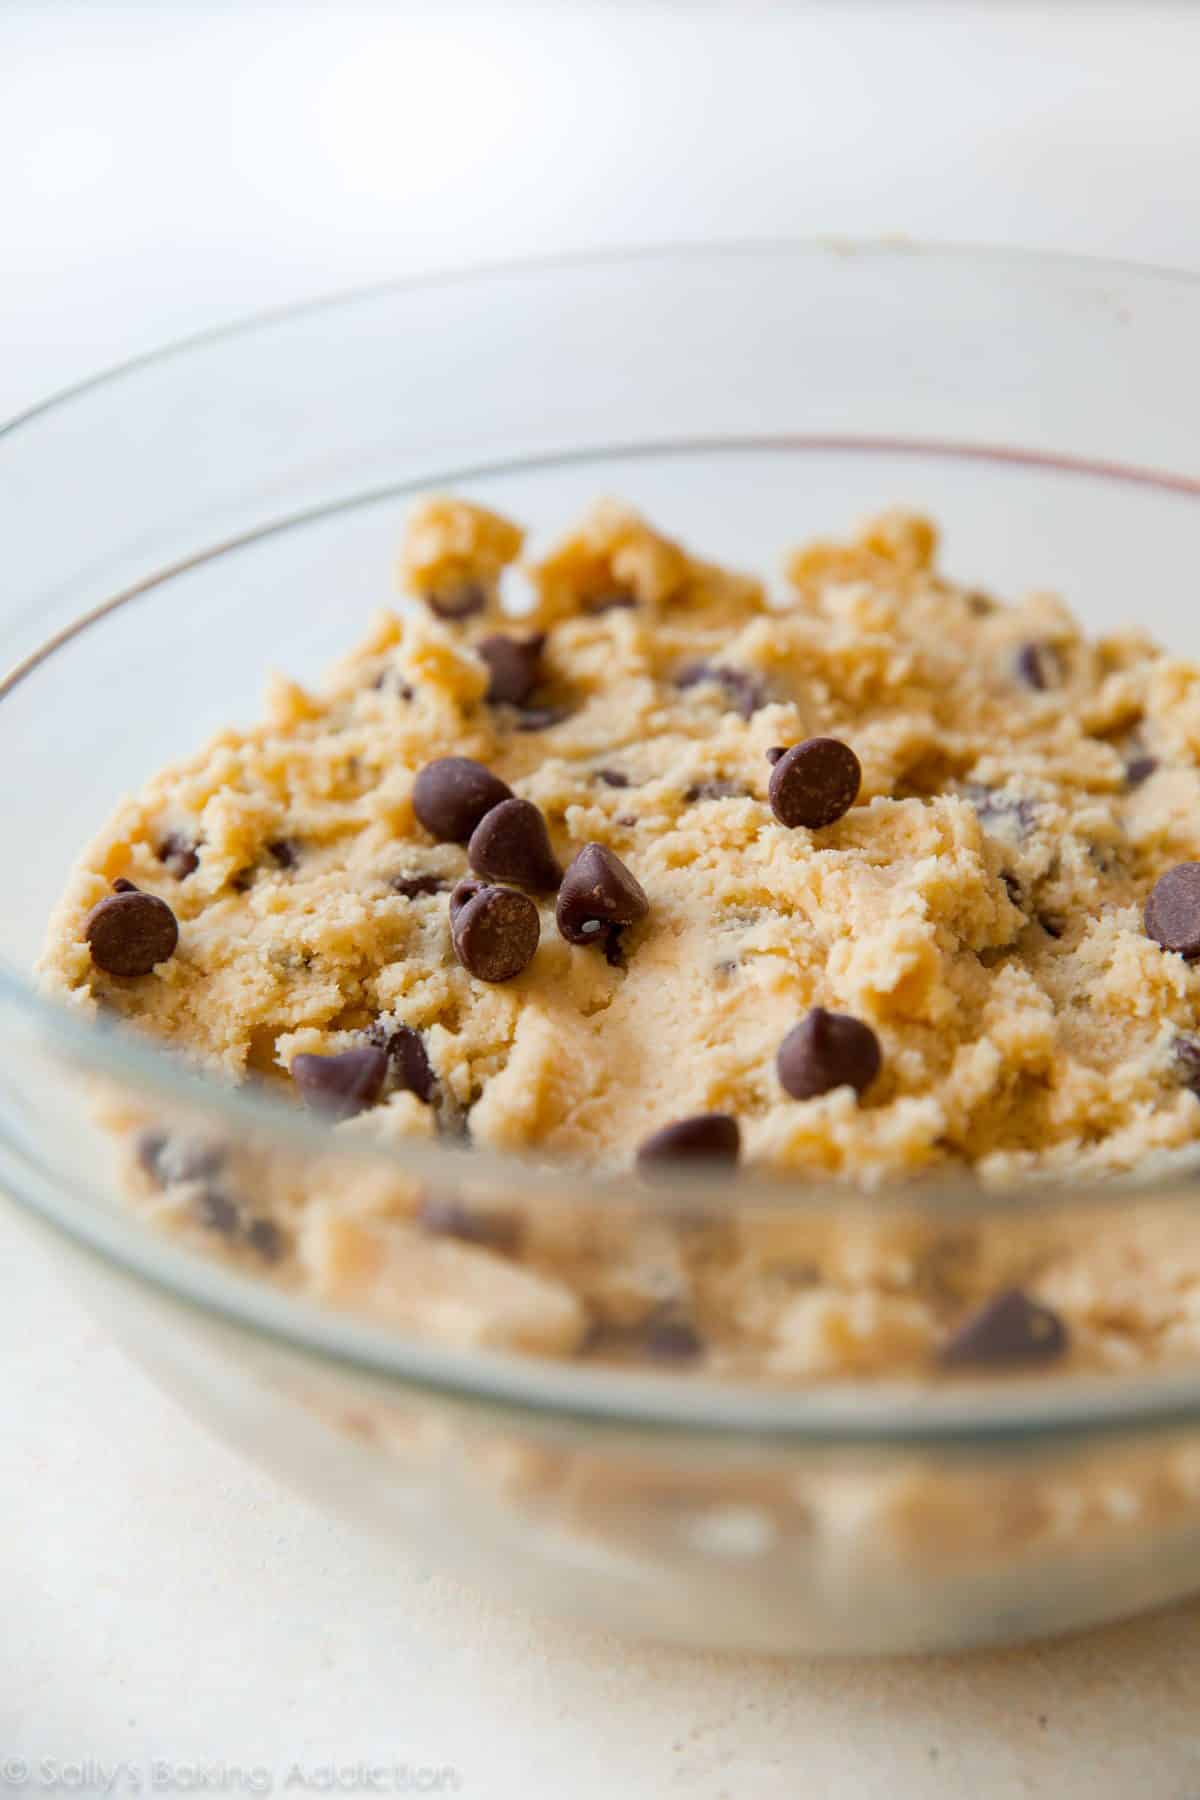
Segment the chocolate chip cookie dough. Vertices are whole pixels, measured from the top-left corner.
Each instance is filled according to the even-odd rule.
[[[813,543],[789,559],[786,594],[696,558],[622,505],[600,504],[558,548],[521,571],[522,531],[482,507],[434,498],[412,517],[399,566],[411,609],[383,615],[318,695],[276,677],[264,725],[226,733],[125,802],[85,856],[53,921],[43,972],[75,1004],[112,1010],[234,1080],[263,1079],[352,1132],[436,1135],[618,1170],[747,1163],[867,1184],[940,1170],[992,1182],[1133,1170],[1200,1137],[1200,974],[1200,673],[1132,631],[1091,643],[1050,594],[1006,606],[939,573],[934,528],[911,514],[884,514],[848,543]],[[507,1235],[416,1193],[370,1217],[327,1194],[262,1195],[254,1218],[204,1176],[172,1180],[170,1146],[139,1156],[147,1189],[187,1220],[233,1208],[208,1227],[234,1254],[250,1256],[255,1229],[278,1277],[411,1325],[432,1286],[461,1337],[571,1353],[603,1336],[613,1308],[560,1250],[552,1268]],[[925,1360],[1038,1363],[1099,1340],[1103,1294],[1078,1277],[1064,1319],[1046,1303],[1069,1275],[1035,1270],[1039,1286],[929,1298],[896,1276],[761,1285],[735,1258],[690,1269],[672,1252],[667,1308],[644,1291],[624,1308],[675,1355],[728,1352],[788,1373],[857,1372]]]

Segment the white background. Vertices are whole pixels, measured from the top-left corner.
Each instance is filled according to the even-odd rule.
[[[422,267],[601,244],[791,233],[894,234],[1065,248],[1200,267],[1200,8],[1154,4],[731,6],[229,6],[0,3],[0,417],[102,365],[169,337],[258,307]],[[459,1589],[414,1553],[387,1558],[231,1459],[127,1366],[46,1263],[0,1222],[0,1756],[266,1763],[282,1784],[289,1762],[393,1760],[457,1766],[467,1795],[901,1796],[906,1795],[1200,1796],[1200,1606],[1052,1647],[973,1658],[867,1664],[723,1661],[632,1648],[529,1620]]]

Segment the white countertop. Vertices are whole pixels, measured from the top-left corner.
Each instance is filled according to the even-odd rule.
[[[1154,4],[727,6],[266,7],[8,3],[0,14],[0,416],[145,345],[264,305],[418,268],[513,254],[676,237],[891,233],[1065,248],[1200,267],[1200,9]],[[619,1644],[524,1617],[341,1529],[217,1446],[127,1364],[50,1266],[0,1215],[0,1790],[8,1758],[84,1763],[89,1792],[122,1760],[152,1789],[161,1758],[181,1791],[193,1763],[225,1765],[225,1784],[259,1764],[283,1792],[293,1765],[382,1763],[454,1768],[463,1794],[486,1796],[880,1796],[1200,1794],[1200,1605],[1047,1647],[955,1659],[816,1663],[710,1659]]]

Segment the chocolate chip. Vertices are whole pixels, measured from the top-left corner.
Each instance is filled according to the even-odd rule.
[[[693,784],[685,791],[684,798],[689,804],[704,800],[717,800],[727,798],[748,798],[748,790],[741,784],[730,780],[714,779],[705,782]]]
[[[999,789],[976,783],[966,783],[963,788],[963,795],[971,802],[982,828],[994,827],[994,833],[1010,838],[1026,838],[1036,825],[1038,811],[1036,804],[1005,789]]]
[[[245,1232],[246,1242],[267,1262],[276,1262],[282,1257],[285,1247],[283,1234],[278,1226],[272,1221],[266,1218],[258,1218],[251,1221]]]
[[[178,942],[179,932],[175,915],[165,901],[128,886],[104,898],[88,913],[83,934],[89,946],[93,963],[107,974],[124,977],[144,976],[174,953]]]
[[[1165,872],[1153,886],[1145,906],[1144,920],[1146,933],[1166,950],[1181,953],[1188,961],[1200,956],[1200,863],[1192,862],[1178,865]]]
[[[448,1237],[504,1253],[512,1253],[518,1248],[522,1235],[521,1220],[511,1212],[496,1210],[472,1210],[454,1197],[429,1194],[421,1201],[417,1214],[418,1220],[430,1234]]]
[[[126,878],[117,878],[112,883],[112,890],[114,894],[133,893],[141,891],[134,882]]]
[[[639,1357],[675,1362],[691,1361],[704,1354],[705,1345],[702,1337],[692,1322],[672,1307],[663,1306],[631,1325],[604,1320],[593,1326],[586,1345],[587,1350],[601,1356],[617,1357],[624,1362]]]
[[[816,1097],[848,1084],[861,1096],[877,1077],[883,1063],[878,1037],[868,1025],[850,1016],[832,1013],[815,1006],[785,1037],[778,1050],[776,1062],[780,1083],[791,1097],[800,1100]]]
[[[697,662],[686,666],[675,676],[676,687],[685,690],[703,683],[716,683],[724,692],[730,709],[747,719],[768,702],[761,680],[747,671],[722,665]]]
[[[528,896],[510,888],[488,885],[455,905],[455,899],[466,884],[460,883],[451,899],[451,937],[458,961],[476,978],[489,983],[502,983],[520,974],[534,958],[540,935],[540,923],[537,908]]]
[[[488,883],[480,878],[468,876],[461,879],[452,889],[448,904],[449,917],[452,929],[458,914],[467,903],[486,890]]]
[[[294,841],[286,839],[270,840],[265,845],[266,851],[282,870],[289,871],[296,867],[298,860],[298,852]]]
[[[703,1340],[690,1322],[680,1317],[659,1317],[648,1320],[643,1329],[642,1344],[647,1354],[657,1359],[675,1361],[691,1360],[703,1354],[704,1348]]]
[[[367,1034],[368,1042],[383,1049],[388,1056],[398,1088],[414,1093],[425,1104],[431,1103],[436,1087],[436,1081],[421,1035],[408,1025],[400,1025],[389,1028],[377,1021]]]
[[[469,863],[475,872],[493,881],[506,882],[540,891],[554,891],[562,880],[562,871],[554,855],[544,817],[536,805],[525,799],[511,798],[501,802],[486,813],[470,836],[467,852]]]
[[[594,771],[595,777],[605,785],[614,789],[624,789],[629,787],[630,783],[629,777],[619,770],[608,768],[600,768]]]
[[[541,674],[541,659],[546,639],[544,632],[529,638],[519,639],[500,634],[489,636],[475,646],[476,652],[484,661],[491,673],[486,699],[491,703],[506,703],[522,707],[536,686]]]
[[[701,1162],[711,1165],[734,1165],[740,1153],[740,1131],[736,1118],[724,1113],[710,1113],[687,1117],[661,1128],[642,1142],[637,1151],[637,1161],[640,1167],[667,1162]]]
[[[380,1096],[388,1068],[388,1057],[379,1046],[361,1046],[330,1055],[300,1054],[291,1060],[290,1073],[306,1104],[337,1119],[352,1117],[374,1104]]]
[[[199,867],[199,857],[196,845],[181,833],[171,832],[157,848],[158,858],[175,878],[181,881],[186,879]]]
[[[850,809],[860,792],[862,773],[859,759],[850,747],[836,738],[816,737],[789,748],[774,766],[769,780],[768,795],[772,810],[781,823],[792,828],[803,827],[814,830],[832,825]]]
[[[165,1179],[159,1167],[159,1160],[168,1143],[167,1134],[156,1131],[147,1131],[140,1134],[135,1143],[135,1155],[139,1166],[159,1185],[165,1185]]]
[[[946,1367],[1048,1362],[1059,1357],[1067,1350],[1068,1336],[1064,1323],[1053,1311],[1028,1297],[1020,1288],[1012,1288],[991,1299],[964,1321],[941,1348],[938,1360]]]
[[[467,757],[451,756],[437,759],[425,765],[416,776],[413,789],[413,808],[419,822],[439,841],[466,842],[480,820],[491,808],[512,796],[509,787],[480,763]]]
[[[161,1187],[209,1178],[218,1172],[225,1162],[227,1154],[223,1146],[202,1139],[174,1138],[161,1131],[150,1131],[139,1137],[136,1148],[137,1159],[143,1168]]]
[[[572,944],[587,944],[598,940],[609,928],[630,925],[644,917],[649,909],[649,901],[639,882],[615,854],[601,844],[593,842],[584,846],[566,870],[559,893],[556,909],[556,921],[561,935]]]
[[[769,748],[766,752],[766,758],[769,764],[773,767],[786,753],[786,747],[778,746]]]
[[[1188,1035],[1179,1035],[1174,1041],[1171,1048],[1172,1063],[1180,1083],[1200,1098],[1200,1038]]]
[[[1132,788],[1141,785],[1157,771],[1159,766],[1158,759],[1150,755],[1140,755],[1127,762],[1125,766],[1125,778],[1127,786]]]
[[[570,716],[569,709],[561,707],[543,707],[526,709],[519,713],[514,722],[516,730],[520,732],[533,732],[548,729],[562,722]]]
[[[441,619],[457,621],[476,615],[486,608],[488,597],[486,590],[480,583],[467,580],[452,588],[437,592],[429,592],[425,597],[431,611]]]
[[[1036,691],[1043,691],[1060,685],[1064,674],[1062,657],[1054,645],[1030,641],[1023,644],[1015,651],[1014,666],[1017,674],[1024,684]]]
[[[411,685],[399,678],[399,671],[386,668],[377,674],[373,681],[369,684],[373,691],[393,691],[404,701],[411,701],[414,697],[414,690]]]
[[[446,890],[448,882],[439,876],[431,874],[394,877],[390,884],[392,891],[410,900],[415,898],[438,894]]]
[[[248,867],[234,873],[230,879],[230,885],[236,892],[246,892],[252,887],[254,880],[254,871],[252,867]]]
[[[193,1205],[196,1216],[205,1227],[227,1237],[234,1237],[240,1229],[240,1215],[237,1206],[226,1194],[215,1188],[205,1188],[196,1198]]]

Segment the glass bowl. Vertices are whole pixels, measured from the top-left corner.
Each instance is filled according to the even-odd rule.
[[[779,244],[650,250],[430,277],[290,309],[147,356],[39,407],[0,433],[0,535],[5,555],[0,732],[10,861],[0,937],[0,1179],[29,1228],[49,1236],[111,1327],[156,1376],[225,1435],[329,1505],[538,1605],[686,1644],[776,1650],[902,1651],[1029,1637],[1127,1613],[1200,1587],[1200,1369],[1192,1363],[986,1381],[832,1381],[782,1388],[680,1372],[572,1362],[402,1336],[255,1281],[154,1232],[127,1208],[95,1098],[235,1140],[278,1167],[320,1165],[342,1186],[399,1175],[478,1203],[586,1222],[600,1249],[612,1229],[777,1228],[872,1255],[944,1258],[980,1242],[1016,1272],[1053,1241],[1109,1240],[1116,1260],[1194,1243],[1200,1182],[1185,1164],[1103,1189],[1058,1184],[1015,1195],[930,1185],[880,1195],[745,1176],[736,1184],[632,1185],[436,1143],[380,1148],[184,1070],[159,1050],[38,996],[29,973],[71,862],[123,792],[224,723],[253,721],[268,667],[309,679],[357,639],[388,578],[409,495],[448,488],[554,533],[600,492],[621,495],[703,553],[766,573],[788,546],[900,501],[941,520],[950,571],[1005,593],[1054,586],[1094,630],[1135,619],[1176,650],[1200,648],[1192,588],[1200,543],[1200,366],[1193,352],[1200,284],[1182,275],[1070,259],[901,245]]]

